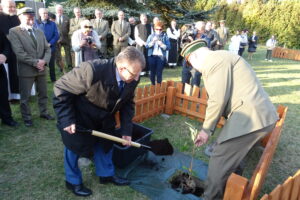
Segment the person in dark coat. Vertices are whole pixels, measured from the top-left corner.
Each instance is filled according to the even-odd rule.
[[[92,61],[82,62],[79,67],[74,68],[73,70],[59,79],[54,86],[54,95],[53,104],[58,120],[57,126],[61,134],[63,142],[65,146],[64,155],[64,161],[66,180],[66,187],[74,192],[74,194],[80,196],[89,196],[93,192],[82,184],[82,176],[77,162],[80,157],[90,157],[93,152],[94,156],[94,161],[96,168],[96,175],[99,176],[100,183],[104,184],[112,182],[116,185],[129,185],[129,180],[115,176],[114,167],[112,160],[112,156],[113,150],[111,141],[99,138],[76,130],[83,129],[90,129],[104,132],[110,134],[114,134],[116,122],[114,116],[117,111],[120,111],[120,116],[121,126],[120,131],[123,139],[129,141],[123,145],[130,145],[131,141],[132,126],[132,119],[134,115],[134,91],[138,84],[140,72],[145,65],[145,60],[143,55],[134,47],[127,47],[115,58],[109,60],[105,59],[97,59]]]
[[[59,35],[56,23],[50,20],[48,14],[48,10],[45,8],[40,8],[39,11],[40,19],[36,20],[34,26],[44,32],[46,39],[50,46],[51,50],[51,58],[49,63],[49,67],[50,77],[51,81],[54,82],[56,81],[55,68],[55,62],[56,48],[56,44],[59,38]]]
[[[170,49],[168,55],[168,65],[172,68],[173,68],[177,65],[178,55],[178,47],[180,36],[180,30],[181,29],[177,28],[177,23],[175,19],[174,18],[171,22],[171,26],[168,28],[167,29],[167,36],[169,37],[170,45]]]
[[[147,48],[145,48],[147,39],[150,34],[151,36],[151,26],[148,22],[148,19],[146,14],[142,13],[140,16],[140,21],[141,23],[135,26],[134,34],[135,36],[136,48],[144,54],[145,58],[147,58],[148,55]],[[149,73],[149,71],[148,60],[146,59],[146,65],[145,69],[141,73],[141,75],[148,75]]]
[[[2,1],[2,3],[1,4],[3,8],[3,13],[0,13],[0,20],[1,24],[0,29],[5,35],[8,35],[10,29],[12,28],[20,25],[20,21],[17,15],[16,14],[16,5],[14,1],[10,0]],[[20,99],[19,88],[19,80],[17,72],[17,67],[16,56],[12,50],[10,42],[9,43],[9,55],[10,55],[7,59],[8,69],[10,93],[9,95],[9,99],[19,100]]]
[[[14,127],[17,126],[17,122],[12,118],[12,114],[8,100],[8,85],[6,69],[5,69],[4,65],[6,61],[9,56],[9,42],[6,37],[4,33],[0,31],[0,117],[2,120],[2,124],[3,124]]]
[[[252,60],[253,54],[255,51],[256,53],[256,50],[258,42],[258,36],[256,35],[256,31],[253,31],[253,35],[248,38],[248,59]]]

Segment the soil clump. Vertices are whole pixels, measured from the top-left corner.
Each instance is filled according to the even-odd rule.
[[[192,176],[191,176],[187,173],[182,172],[182,173],[179,174],[174,176],[173,177],[170,181],[171,185],[171,187],[177,191],[183,193],[181,194],[186,194],[190,193],[195,195],[196,196],[200,197],[203,193],[204,191],[204,182],[199,179],[199,178]]]

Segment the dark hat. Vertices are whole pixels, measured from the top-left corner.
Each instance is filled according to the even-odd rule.
[[[48,15],[50,19],[54,19],[55,20],[56,19],[56,15],[54,13],[50,12],[48,12]]]
[[[185,58],[186,57],[193,52],[198,49],[202,47],[207,47],[207,43],[206,41],[202,39],[197,39],[199,40],[196,40],[188,44],[183,48],[181,52],[181,56]]]
[[[20,9],[19,9],[17,13],[18,16],[22,14],[28,14],[35,15],[35,12],[32,8],[28,7],[24,7]]]
[[[219,23],[225,23],[227,21],[225,20],[220,20]]]

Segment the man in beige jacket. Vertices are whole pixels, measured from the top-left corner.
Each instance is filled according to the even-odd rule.
[[[20,91],[21,99],[20,104],[22,117],[24,121],[25,126],[31,126],[33,125],[31,113],[29,103],[30,92],[33,84],[35,82],[37,87],[38,95],[38,100],[40,115],[40,117],[49,120],[55,119],[47,113],[47,85],[46,78],[47,72],[46,67],[50,60],[51,55],[51,51],[50,46],[47,41],[42,31],[33,28],[34,18],[34,9],[27,7],[23,7],[25,8],[20,9],[18,13],[21,22],[20,26],[15,27],[10,29],[8,37],[11,43],[13,51],[16,55],[17,59],[18,72],[20,87]]]
[[[118,20],[114,21],[111,27],[111,32],[113,36],[114,55],[116,56],[123,50],[128,46],[128,39],[131,33],[131,29],[129,23],[123,19],[126,17],[123,11],[119,11],[118,14]]]
[[[215,200],[222,199],[226,182],[230,174],[236,170],[243,159],[252,147],[269,132],[273,129],[278,117],[276,111],[267,94],[264,90],[251,66],[240,56],[232,54],[227,51],[212,51],[207,48],[207,43],[203,40],[197,40],[187,45],[180,54],[197,70],[201,72],[208,95],[206,114],[202,129],[198,134],[194,142],[197,147],[207,143],[208,139],[213,133],[219,120],[223,116],[227,119],[225,124],[221,131],[209,162],[208,175],[206,181],[206,188],[204,194],[204,200]]]
[[[95,9],[95,16],[96,18],[90,20],[93,26],[93,30],[96,31],[99,37],[100,43],[101,41],[101,46],[100,51],[101,55],[103,58],[107,58],[107,36],[109,29],[109,25],[108,21],[103,19],[103,12],[100,10],[99,9]]]
[[[75,17],[70,19],[70,23],[69,32],[70,37],[72,37],[73,33],[78,30],[80,29],[80,23],[85,20],[86,20],[86,18],[81,16],[81,9],[79,7],[75,7],[73,10],[73,12]]]
[[[229,30],[225,25],[225,20],[222,20],[218,23],[220,23],[220,27],[219,28],[218,27],[216,31],[219,37],[217,43],[217,49],[220,50],[224,49],[226,45],[227,41],[229,37]]]

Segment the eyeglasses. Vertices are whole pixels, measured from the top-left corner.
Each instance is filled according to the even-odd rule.
[[[125,68],[128,73],[133,77],[137,76],[136,75],[136,74],[133,73],[126,68]]]
[[[84,26],[84,28],[91,29],[94,27],[92,26]]]
[[[130,71],[125,67],[124,68],[130,75],[130,77],[134,78],[135,80],[139,80],[138,79],[140,72],[136,73],[136,74]]]
[[[154,30],[162,31],[162,29],[155,28],[157,29]]]

